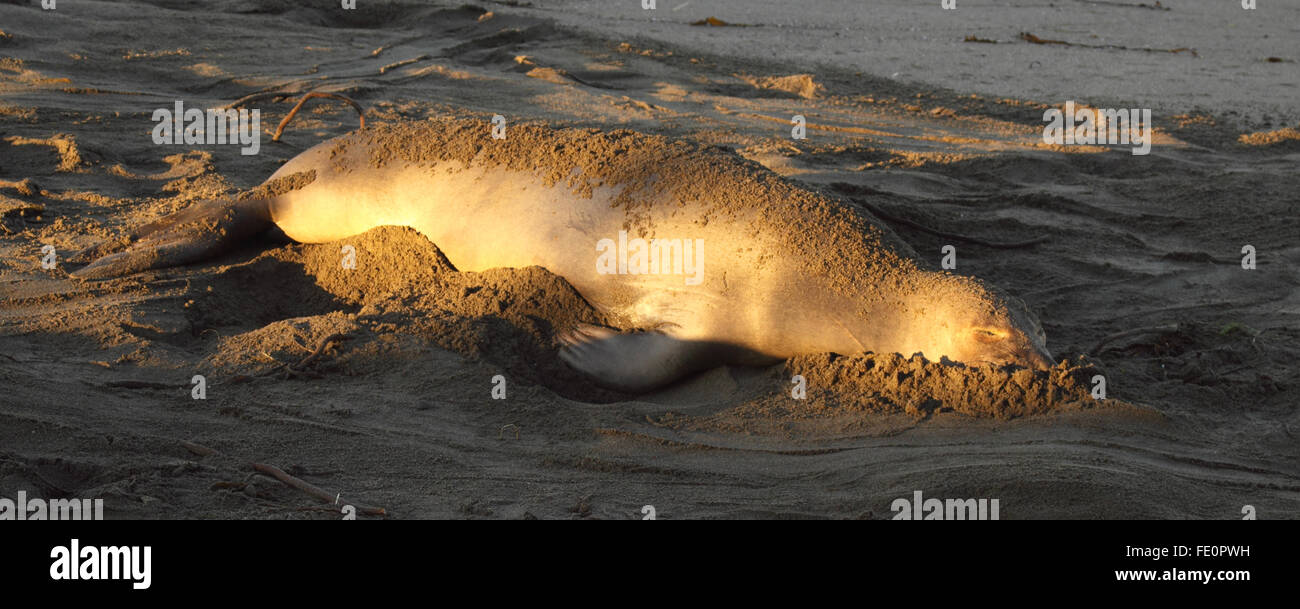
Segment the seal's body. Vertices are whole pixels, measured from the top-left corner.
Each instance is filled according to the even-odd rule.
[[[460,120],[440,123],[400,124],[359,131],[321,144],[291,159],[261,187],[240,201],[218,201],[180,212],[137,233],[138,243],[124,252],[105,257],[76,273],[89,278],[198,260],[272,223],[293,240],[311,243],[335,241],[384,225],[410,226],[428,237],[460,271],[537,265],[565,278],[593,305],[640,332],[624,333],[587,325],[563,337],[562,359],[607,386],[636,392],[662,385],[694,371],[726,363],[755,364],[804,353],[921,352],[932,359],[1050,365],[1040,327],[1023,304],[974,279],[924,269],[910,248],[866,212],[845,201],[802,188],[728,151],[634,133],[518,126],[503,140],[493,139],[487,122]]]

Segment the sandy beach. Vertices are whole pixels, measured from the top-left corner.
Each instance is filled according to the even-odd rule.
[[[1015,7],[960,0],[954,12],[931,2],[714,2],[662,0],[649,11],[634,2],[389,2],[358,0],[355,10],[284,0],[58,1],[54,11],[28,1],[0,0],[0,496],[102,498],[108,519],[335,519],[339,510],[252,467],[262,463],[391,518],[641,519],[650,505],[658,519],[889,519],[897,497],[998,498],[1002,519],[1238,519],[1247,505],[1265,519],[1300,517],[1300,175],[1300,2],[1265,2],[1245,12],[1234,2],[1031,2]],[[606,321],[564,278],[538,267],[459,272],[430,240],[410,228],[383,227],[337,243],[292,244],[264,238],[210,262],[93,281],[74,278],[70,255],[200,201],[252,190],[300,151],[358,128],[357,111],[336,99],[312,100],[273,143],[276,125],[309,90],[356,99],[368,125],[470,118],[633,131],[726,148],[798,184],[872,211],[932,265],[959,235],[957,273],[982,278],[1023,299],[1042,321],[1057,367],[1047,399],[1048,372],[957,369],[904,354],[808,354],[768,367],[722,366],[650,394],[632,395],[599,388],[560,361],[558,335],[577,323]],[[1148,108],[1155,122],[1150,155],[1134,155],[1129,146],[1045,144],[1043,113],[1070,101],[1099,108]],[[180,102],[187,107],[260,110],[258,154],[242,154],[240,145],[154,144],[154,113]],[[1108,399],[1091,400],[1083,382],[1104,375]],[[789,399],[793,374],[809,379],[807,400]],[[356,270],[338,267],[343,245],[362,253]],[[794,115],[806,117],[807,138],[790,137]],[[497,376],[509,379],[508,398],[492,399]],[[205,377],[205,399],[193,399],[193,376]],[[1255,268],[1242,268],[1244,246],[1255,252]]]

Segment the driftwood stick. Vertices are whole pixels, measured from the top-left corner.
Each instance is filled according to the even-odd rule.
[[[250,94],[242,97],[223,106],[218,107],[217,109],[224,110],[237,108],[250,102],[265,99],[285,98],[293,96],[293,93],[282,91],[263,91]]]
[[[301,370],[321,356],[328,348],[330,344],[344,340],[347,336],[342,333],[337,333],[326,336],[322,339],[314,351],[296,364],[289,367],[296,370]]]
[[[180,444],[190,452],[198,456],[207,456],[219,454],[216,450],[206,446],[192,442],[182,440]]]
[[[331,344],[346,339],[348,335],[341,333],[336,333],[327,336],[320,341],[314,351],[295,364],[284,363],[267,371],[258,374],[257,376],[269,376],[284,373],[286,379],[292,377],[303,376],[311,378],[322,378],[320,375],[306,371],[305,367],[323,355]]]
[[[340,506],[344,504],[353,505],[359,513],[367,515],[383,516],[387,514],[384,508],[365,506],[349,502],[343,502],[335,496],[313,485],[291,475],[276,467],[267,464],[251,463],[252,468],[257,471],[274,477],[287,485],[314,497],[324,502]]]
[[[279,142],[283,131],[286,126],[296,115],[307,100],[313,98],[329,98],[341,100],[349,104],[358,112],[360,120],[360,128],[365,129],[365,120],[363,108],[355,101],[345,96],[339,94],[313,91],[304,95],[299,101],[282,120],[277,127],[272,139],[275,142]]]

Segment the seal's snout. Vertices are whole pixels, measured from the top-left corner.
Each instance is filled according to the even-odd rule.
[[[1045,347],[1042,340],[1028,334],[1019,332],[1014,332],[1008,340],[1003,352],[1005,356],[1003,361],[1031,369],[1050,369],[1055,365],[1050,353]]]
[[[1030,369],[1045,370],[1053,367],[1054,363],[1050,354],[1046,350],[1032,344],[1007,348],[981,358],[971,358],[977,361],[982,361],[999,365],[1009,364]]]

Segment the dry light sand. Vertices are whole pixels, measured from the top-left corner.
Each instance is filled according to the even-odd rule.
[[[1279,15],[1243,45],[1258,62],[1247,62],[1221,41],[1203,44],[1195,56],[1126,47],[1187,47],[1165,28],[1149,43],[1071,38],[1106,48],[1030,43],[988,19],[924,30],[945,50],[916,56],[945,66],[903,78],[856,64],[854,42],[815,42],[765,20],[773,3],[693,3],[679,15],[662,5],[649,28],[632,27],[640,13],[581,12],[584,2],[490,3],[478,8],[359,0],[355,12],[285,0],[157,0],[128,3],[59,0],[56,10],[2,0],[0,12],[0,496],[101,497],[111,518],[339,518],[337,511],[249,467],[272,464],[328,492],[401,518],[640,518],[646,504],[661,518],[888,518],[898,497],[998,498],[1002,518],[1239,518],[1245,504],[1267,519],[1300,515],[1300,192],[1295,29]],[[563,279],[538,267],[458,273],[431,242],[411,229],[384,227],[337,243],[305,245],[262,239],[213,262],[102,281],[73,280],[65,257],[195,202],[253,189],[299,151],[356,128],[357,113],[338,101],[311,101],[277,144],[269,136],[298,95],[311,89],[342,93],[365,105],[368,124],[501,115],[605,130],[628,129],[725,147],[811,189],[883,212],[894,231],[932,265],[949,242],[958,245],[960,273],[978,276],[1024,299],[1042,320],[1058,367],[1048,372],[963,367],[894,354],[808,354],[768,368],[721,367],[651,395],[630,396],[595,388],[559,361],[557,334],[577,323],[606,321]],[[1097,99],[971,58],[991,50],[1051,67],[1079,61],[1095,67],[1190,62],[1192,78],[1235,77],[1237,86],[1207,85],[1204,99],[1187,99],[1175,86],[1107,90]],[[1067,101],[1155,108],[1156,139],[1149,157],[1115,147],[1042,145],[1042,111]],[[221,106],[260,92],[242,106],[262,109],[261,154],[244,157],[236,146],[157,146],[150,139],[155,108]],[[1217,18],[1180,2],[1163,2],[1168,11],[1093,1],[1084,8],[1125,24],[1168,12],[1184,34]],[[900,219],[997,243],[1047,239],[1031,248],[997,249],[926,233]],[[1042,38],[1067,39],[1040,7],[1024,17]],[[789,116],[807,116],[808,139],[790,139]],[[1088,381],[1104,374],[1109,400],[1091,400]],[[793,374],[808,378],[807,400],[789,398]],[[339,268],[343,244],[359,252],[355,271]],[[207,377],[206,400],[191,399],[190,378]],[[507,378],[507,400],[491,399],[494,376]],[[54,245],[61,265],[42,269],[44,245]],[[1258,251],[1257,269],[1240,268],[1247,243]],[[705,15],[747,26],[690,26]],[[875,32],[882,34],[910,13],[899,8]],[[770,29],[773,53],[753,53]],[[997,43],[960,43],[961,31]]]

